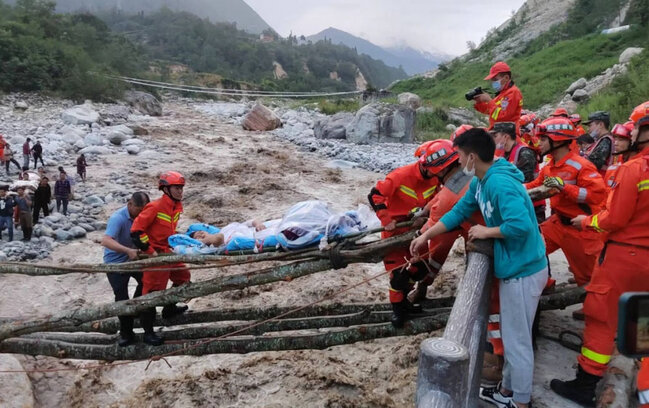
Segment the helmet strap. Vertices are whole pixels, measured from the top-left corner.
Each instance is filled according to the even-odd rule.
[[[168,197],[174,201],[179,202],[180,200],[175,199],[170,192],[170,187],[172,186],[163,186],[162,189],[163,193],[168,196]]]

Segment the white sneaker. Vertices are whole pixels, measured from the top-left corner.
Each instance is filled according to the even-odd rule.
[[[512,397],[504,396],[500,391],[501,385],[500,381],[496,386],[492,387],[480,387],[479,394],[479,398],[484,401],[488,402],[500,408],[508,408],[515,405]]]

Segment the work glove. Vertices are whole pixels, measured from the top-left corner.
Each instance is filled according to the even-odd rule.
[[[546,177],[543,183],[545,187],[557,189],[561,191],[564,188],[565,184],[562,178],[560,177]]]

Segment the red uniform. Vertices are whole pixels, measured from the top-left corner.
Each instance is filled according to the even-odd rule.
[[[640,404],[640,408],[649,408],[649,358],[644,358],[641,363],[641,367],[638,373],[637,380],[638,396]]]
[[[424,178],[420,170],[419,163],[414,163],[397,169],[388,174],[384,180],[378,182],[371,191],[368,198],[383,226],[387,225],[393,221],[400,222],[407,221],[414,209],[422,209],[436,194],[438,187],[438,179],[434,177],[429,179]],[[405,247],[391,252],[384,257],[384,264],[386,269],[391,271],[398,266],[404,264],[410,257],[409,248]],[[404,300],[405,284],[394,284],[395,273],[391,273],[390,302],[399,303]],[[427,272],[426,268],[413,265],[409,273],[420,280]],[[401,228],[382,232],[382,239],[408,232],[409,228]],[[400,286],[399,290],[393,287]]]
[[[597,256],[603,247],[603,243],[597,233],[591,230],[579,231],[571,225],[571,219],[579,215],[589,215],[599,212],[607,195],[607,190],[603,179],[593,164],[571,151],[557,163],[553,159],[542,169],[538,178],[525,186],[529,189],[534,188],[542,185],[545,177],[560,177],[566,184],[561,192],[550,199],[553,215],[540,225],[545,241],[547,254],[551,254],[558,249],[562,249],[567,259],[578,285],[583,285],[589,282]]]
[[[583,350],[577,360],[584,371],[597,376],[603,375],[614,351],[614,341],[617,329],[618,301],[622,293],[630,291],[649,291],[649,227],[649,149],[645,149],[642,153],[619,168],[614,185],[608,198],[605,209],[585,219],[582,223],[583,228],[608,234],[607,243],[594,270],[591,282],[586,288],[587,296],[584,305],[585,324]]]
[[[132,235],[136,235],[139,239],[142,247],[148,247],[144,252],[152,255],[154,251],[158,253],[172,253],[168,243],[169,236],[175,234],[178,221],[183,209],[181,202],[172,200],[168,195],[164,194],[160,199],[150,202],[134,220],[131,230]],[[166,289],[168,281],[172,281],[175,287],[190,281],[190,272],[187,268],[171,271],[156,271],[161,269],[182,268],[185,264],[175,264],[148,268],[143,271],[143,294]]]
[[[523,98],[519,89],[511,81],[508,86],[500,92],[489,102],[476,102],[474,108],[480,112],[489,115],[489,129],[492,129],[495,122],[514,122],[518,125],[521,115],[523,103]]]

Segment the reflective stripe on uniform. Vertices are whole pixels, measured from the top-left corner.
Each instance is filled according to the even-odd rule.
[[[175,214],[173,220],[174,218],[174,222],[177,222],[179,219],[181,213],[180,212]]]
[[[637,184],[638,188],[638,191],[642,191],[649,190],[649,180],[645,180],[641,181]]]
[[[645,391],[640,391],[638,392],[638,396],[640,404],[649,404],[649,390],[643,390]]]
[[[424,191],[423,194],[424,199],[427,199],[434,194],[435,191],[437,186],[433,186],[433,187],[429,189]]]
[[[143,235],[140,237],[140,241],[143,243],[145,243],[149,242],[149,239],[147,235]]]
[[[606,355],[598,353],[589,349],[585,347],[582,347],[581,352],[582,355],[588,359],[600,364],[605,365],[609,363],[611,359],[611,355]]]
[[[400,187],[400,191],[405,194],[415,199],[416,201],[418,198],[416,192],[416,191],[404,185],[401,185]]]
[[[590,226],[593,228],[598,232],[603,232],[603,230],[599,227],[598,222],[598,214],[595,214],[592,218]]]
[[[501,334],[500,330],[493,330],[487,332],[487,339],[497,339],[501,338]]]
[[[488,316],[488,322],[491,323],[499,323],[500,321],[500,315],[498,314],[493,314]]]
[[[160,212],[157,213],[157,218],[171,223],[171,216],[167,214]]]
[[[493,120],[497,120],[502,109],[503,108],[499,107],[498,108],[494,110],[494,112],[491,117]]]
[[[584,188],[579,188],[578,196],[577,199],[578,203],[585,203],[587,196],[587,190]]]
[[[577,181],[575,180],[569,180],[563,179],[564,183],[564,184],[575,185],[577,184]]]
[[[579,162],[569,159],[564,163],[571,166],[577,170],[581,170],[582,166]]]

